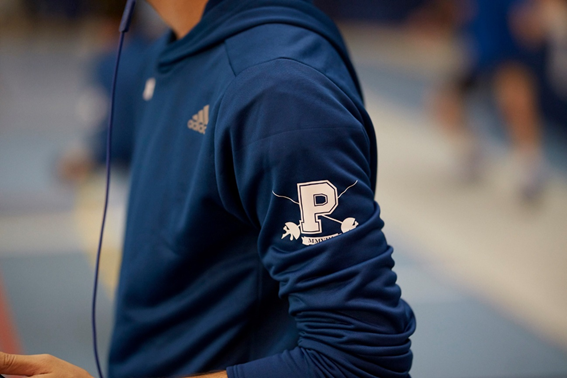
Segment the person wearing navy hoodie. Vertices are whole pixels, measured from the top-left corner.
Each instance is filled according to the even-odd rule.
[[[330,377],[408,377],[412,359],[409,338],[415,330],[415,319],[409,306],[402,299],[393,269],[392,249],[385,240],[379,206],[374,200],[377,171],[377,150],[373,125],[363,105],[361,89],[340,34],[332,22],[307,0],[148,0],[173,29],[157,42],[146,58],[136,107],[131,186],[123,259],[109,365],[109,377],[179,377],[207,371],[205,377],[255,378]],[[57,376],[81,376],[73,366],[51,356],[43,366],[28,356],[11,356],[14,366],[38,367]],[[7,371],[0,361],[0,373],[18,374],[14,369]]]

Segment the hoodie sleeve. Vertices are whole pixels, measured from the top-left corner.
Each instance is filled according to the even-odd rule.
[[[299,62],[286,59],[278,59],[248,69],[237,76],[226,92],[219,107],[215,133],[217,177],[221,199],[227,209],[259,230],[258,249],[262,263],[279,285],[279,295],[289,301],[289,312],[295,319],[299,335],[297,347],[281,354],[227,368],[229,378],[352,377],[408,377],[412,359],[409,336],[414,332],[415,322],[411,309],[401,298],[393,269],[392,249],[385,240],[379,205],[374,201],[373,160],[374,139],[365,131],[370,119],[338,87],[323,74]]]

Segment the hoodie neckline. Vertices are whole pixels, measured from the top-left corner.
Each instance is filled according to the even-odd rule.
[[[329,41],[341,56],[351,75],[357,87],[358,93],[362,95],[356,74],[342,37],[335,25],[326,15],[312,4],[312,0],[210,0],[207,6],[202,19],[187,35],[176,41],[170,30],[170,33],[165,46],[158,58],[158,70],[162,73],[167,73],[179,62],[208,49],[220,43],[231,37],[254,27],[266,24],[287,24],[304,28],[320,35]]]

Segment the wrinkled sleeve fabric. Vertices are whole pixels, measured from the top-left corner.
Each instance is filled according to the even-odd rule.
[[[218,108],[215,135],[217,175],[219,194],[224,206],[237,217],[255,227],[259,232],[258,250],[262,263],[279,285],[279,295],[289,300],[289,312],[296,321],[299,336],[298,347],[280,354],[227,368],[229,378],[350,377],[408,377],[412,359],[409,338],[415,327],[413,312],[400,296],[393,267],[392,248],[386,243],[379,207],[374,200],[372,151],[374,140],[365,130],[363,112],[345,93],[323,74],[297,61],[278,59],[248,69],[237,76],[226,92]]]

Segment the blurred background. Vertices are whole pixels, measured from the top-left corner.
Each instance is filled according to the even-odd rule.
[[[379,143],[379,179],[376,193],[386,222],[385,232],[395,251],[396,267],[403,296],[416,312],[418,327],[413,339],[414,365],[412,376],[419,378],[567,378],[567,0],[320,0],[315,3],[339,23],[357,67]],[[94,0],[0,0],[0,350],[8,352],[50,353],[96,373],[91,350],[90,308],[94,257],[102,213],[104,174],[101,164],[108,96],[122,2]],[[103,356],[107,352],[120,254],[128,182],[127,151],[116,151],[99,295],[98,322]],[[131,73],[144,50],[165,28],[143,1],[138,5],[136,25],[127,42],[119,84],[121,92],[137,79]],[[115,138],[127,138],[128,130],[117,121]],[[119,106],[128,107],[128,96],[121,96]]]

